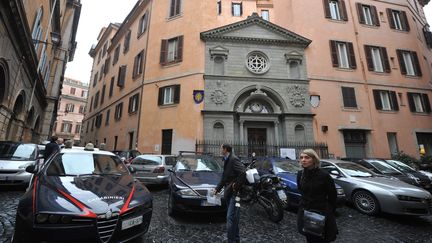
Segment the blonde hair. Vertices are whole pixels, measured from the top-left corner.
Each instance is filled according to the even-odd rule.
[[[320,159],[317,153],[312,149],[306,149],[300,152],[302,153],[299,154],[305,154],[312,158],[313,162],[315,168],[319,168],[320,166]]]

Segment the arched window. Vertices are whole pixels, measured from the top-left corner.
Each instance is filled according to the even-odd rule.
[[[17,97],[13,108],[13,112],[16,117],[18,117],[24,110],[25,102],[23,93],[22,93],[17,96],[19,97]]]
[[[224,125],[222,123],[218,122],[214,124],[213,129],[213,139],[217,141],[223,141],[225,139],[224,132]]]
[[[273,111],[270,105],[266,102],[262,100],[253,100],[246,105],[245,108],[244,112],[249,113],[273,113]]]
[[[0,65],[0,103],[2,102],[5,96],[6,92],[6,71],[2,65]]]
[[[304,126],[300,125],[296,125],[295,128],[295,141],[300,142],[306,142],[305,131]]]

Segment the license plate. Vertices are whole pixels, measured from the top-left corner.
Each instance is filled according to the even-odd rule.
[[[287,200],[287,197],[284,191],[282,190],[278,190],[277,192],[280,199],[283,200]]]
[[[207,200],[203,200],[201,203],[201,206],[206,206],[204,207],[211,206],[218,206],[214,204],[212,204],[207,202]]]
[[[143,220],[143,216],[141,214],[141,216],[130,219],[124,220],[122,223],[122,230],[124,230],[132,227],[138,225],[142,224]]]

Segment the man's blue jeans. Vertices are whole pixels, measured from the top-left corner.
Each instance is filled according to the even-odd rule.
[[[227,214],[227,233],[228,243],[233,243],[238,242],[240,241],[239,230],[240,210],[240,207],[235,207],[235,203],[236,203],[235,199],[236,195],[234,193],[230,196],[232,197],[227,198],[228,207]]]

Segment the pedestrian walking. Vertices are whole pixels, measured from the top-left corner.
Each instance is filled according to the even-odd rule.
[[[237,193],[241,186],[244,182],[245,174],[245,167],[241,162],[238,157],[233,154],[231,145],[227,144],[222,144],[221,148],[224,164],[224,169],[221,181],[215,189],[215,192],[218,193],[224,188],[224,197],[226,201],[228,207],[227,214],[227,233],[228,243],[240,242],[239,226],[240,214],[240,210],[239,197],[237,197]]]
[[[335,241],[338,231],[335,216],[337,194],[334,181],[328,173],[319,168],[320,163],[317,153],[311,149],[306,149],[301,152],[300,157],[300,162],[303,170],[298,172],[297,177],[297,183],[299,191],[301,195],[300,205],[297,219],[298,229],[301,234],[305,235],[308,243]],[[322,225],[322,228],[317,228],[316,225]]]
[[[60,149],[59,145],[57,143],[58,137],[56,136],[52,136],[49,143],[47,144],[46,144],[44,156],[44,161],[45,161],[53,154],[59,151]]]

